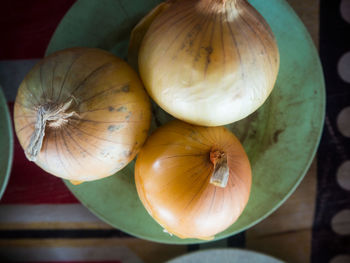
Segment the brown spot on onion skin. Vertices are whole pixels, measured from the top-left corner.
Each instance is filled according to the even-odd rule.
[[[126,92],[126,93],[130,91],[130,87],[127,83],[127,85],[125,85],[121,88],[122,92]]]
[[[109,131],[112,132],[116,130],[116,126],[114,125],[109,125],[108,128]]]
[[[127,120],[129,120],[132,114],[130,111],[127,116],[124,118]]]
[[[124,151],[123,150],[123,155],[126,157],[130,157],[132,153],[132,151],[128,150]]]
[[[115,110],[114,107],[110,106],[109,105],[108,110],[111,112]]]
[[[210,46],[209,46],[205,48],[205,50],[207,53],[206,61],[205,70],[205,75],[207,71],[207,69],[211,61],[210,56],[212,54],[213,50],[214,49]]]
[[[207,51],[208,55],[209,55],[213,52],[213,48],[210,46],[209,46],[204,49]]]
[[[122,106],[118,108],[117,111],[120,112],[126,112],[127,110],[128,109],[124,106]]]
[[[109,131],[112,132],[120,130],[123,126],[124,125],[121,124],[117,125],[109,125],[108,128]]]

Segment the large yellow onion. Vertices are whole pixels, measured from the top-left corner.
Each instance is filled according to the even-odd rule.
[[[157,129],[147,140],[137,158],[135,168],[135,180],[138,194],[143,204],[151,216],[170,233],[182,238],[211,239],[216,234],[224,230],[234,223],[241,214],[247,203],[249,197],[251,185],[251,170],[248,158],[239,140],[224,127],[205,127],[195,126],[176,120]]]
[[[43,59],[30,71],[21,84],[15,102],[14,116],[15,130],[21,145],[25,151],[27,158],[51,174],[77,182],[96,180],[113,174],[128,164],[135,156],[147,137],[151,116],[149,99],[137,75],[125,62],[108,52],[99,49],[85,48],[72,48],[57,52]]]
[[[279,54],[276,42],[271,29],[261,15],[245,0],[175,0],[163,4],[155,9],[136,26],[132,35],[131,48],[138,48],[136,43],[143,37],[142,43],[138,51],[138,63],[140,75],[149,94],[161,108],[177,118],[193,124],[208,126],[216,126],[223,125],[237,121],[249,115],[261,106],[272,91],[277,77],[279,65]]]

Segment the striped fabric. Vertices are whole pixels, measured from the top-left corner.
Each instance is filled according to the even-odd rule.
[[[138,239],[108,225],[97,218],[72,195],[61,180],[48,174],[27,160],[16,138],[14,148],[14,161],[8,186],[0,203],[0,262],[54,262],[59,263],[78,262],[115,263],[162,262],[191,251],[216,247],[243,247],[272,255],[288,262],[339,263],[350,262],[349,223],[350,200],[349,196],[350,184],[349,126],[350,120],[350,92],[350,44],[343,39],[350,34],[350,0],[326,1],[321,0],[321,40],[320,45],[321,57],[325,72],[329,107],[327,113],[325,130],[318,155],[305,178],[296,191],[283,206],[265,220],[243,233],[223,240],[197,245],[165,245]],[[49,1],[45,0],[3,0],[0,5],[0,84],[3,88],[12,112],[18,86],[29,69],[43,57],[47,46],[58,24],[76,0]],[[288,0],[300,16],[311,34],[316,45],[318,45],[319,13],[319,0]]]

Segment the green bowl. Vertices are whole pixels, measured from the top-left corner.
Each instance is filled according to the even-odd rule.
[[[236,223],[223,232],[218,234],[215,239],[220,239],[233,235],[250,227],[262,220],[279,207],[291,194],[296,188],[306,173],[315,155],[322,131],[325,111],[325,92],[323,75],[317,51],[305,27],[289,5],[284,0],[251,0],[250,3],[263,15],[270,25],[276,37],[280,51],[281,63],[277,83],[267,102],[255,113],[243,120],[228,126],[241,140],[251,161],[253,173],[253,181],[250,198],[247,207]],[[126,59],[130,31],[140,18],[161,1],[121,0],[102,0],[98,1],[77,1],[63,19],[51,40],[47,53],[74,46],[97,47],[108,50],[122,58]],[[74,186],[67,182],[67,186],[79,200],[95,214],[114,227],[138,237],[163,243],[182,244],[200,243],[205,241],[193,239],[180,239],[166,233],[149,215],[138,198],[134,181],[134,161],[114,176],[93,182],[89,182]],[[155,105],[154,110],[156,118],[162,123],[169,121],[169,116]],[[153,130],[156,125],[153,119]]]
[[[13,157],[13,136],[11,120],[6,100],[0,85],[0,200],[6,188],[9,179],[11,168]]]

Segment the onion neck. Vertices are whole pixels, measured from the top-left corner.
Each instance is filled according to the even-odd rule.
[[[210,1],[214,2],[218,4],[225,5],[227,3],[233,2],[233,3],[242,1],[240,0],[212,0]]]
[[[227,12],[227,7],[228,5],[230,9],[231,7],[231,3],[234,9],[236,6],[236,5],[245,0],[199,0],[197,5],[198,11],[205,14],[211,14],[213,13],[218,14]]]
[[[34,131],[31,137],[30,142],[25,152],[27,157],[31,161],[36,161],[36,158],[40,151],[42,147],[43,140],[45,135],[45,130],[46,126],[57,128],[61,127],[65,123],[67,122],[70,117],[77,114],[76,112],[72,111],[68,113],[66,112],[70,107],[73,101],[73,98],[64,104],[60,104],[58,105],[54,103],[48,103],[44,105],[40,105],[37,110],[37,118]]]
[[[214,166],[214,169],[210,179],[210,183],[216,186],[224,188],[227,184],[229,176],[229,170],[227,162],[227,158],[226,153],[218,150],[212,150],[210,153],[210,159]]]

